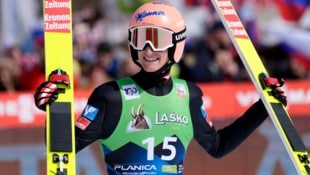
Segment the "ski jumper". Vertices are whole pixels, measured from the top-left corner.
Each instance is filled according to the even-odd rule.
[[[163,80],[159,77],[152,76],[142,71],[132,76],[118,81],[113,81],[105,83],[95,88],[89,98],[86,106],[76,123],[76,150],[77,152],[89,145],[98,140],[101,145],[109,174],[154,174],[182,174],[183,170],[183,162],[190,139],[194,138],[197,142],[210,156],[218,158],[227,154],[233,150],[245,140],[268,116],[263,104],[260,100],[252,105],[249,109],[229,125],[217,131],[209,121],[210,120],[203,107],[202,92],[198,86],[191,82],[174,78]],[[223,106],[224,110],[230,106]]]

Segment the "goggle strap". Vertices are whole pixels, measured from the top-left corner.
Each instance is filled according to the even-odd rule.
[[[185,40],[187,36],[186,35],[186,28],[183,28],[185,29],[177,33],[173,33],[173,43],[175,43]]]
[[[128,33],[128,41],[131,41],[131,32],[129,28]]]

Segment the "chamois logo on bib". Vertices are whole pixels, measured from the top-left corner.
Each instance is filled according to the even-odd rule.
[[[148,118],[146,117],[144,112],[142,108],[145,105],[141,104],[140,104],[136,110],[135,106],[133,106],[131,110],[131,120],[129,124],[128,129],[129,132],[134,131],[136,131],[150,129],[150,122]]]

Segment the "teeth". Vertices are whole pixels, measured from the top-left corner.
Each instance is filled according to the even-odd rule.
[[[151,62],[158,60],[157,58],[153,59],[144,57],[145,60]]]

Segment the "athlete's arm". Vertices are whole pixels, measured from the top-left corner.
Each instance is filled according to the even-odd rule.
[[[88,118],[86,119],[91,122],[89,124],[84,130],[80,127],[76,126],[76,150],[77,152],[95,141],[99,139],[108,137],[113,131],[119,119],[121,110],[121,98],[119,89],[115,81],[113,81],[102,85],[96,88],[92,93],[89,98],[85,109],[90,107],[93,109],[88,112],[94,112],[95,116],[93,117],[87,117],[87,113],[83,112],[84,113],[80,117]],[[90,120],[90,118],[94,120]]]
[[[197,141],[204,149],[207,152],[214,157],[219,158],[225,155],[233,150],[245,140],[261,123],[265,120],[268,115],[266,111],[262,102],[260,101],[257,102],[246,111],[243,115],[228,126],[224,128],[217,131],[214,127],[207,122],[205,117],[201,111],[202,101],[202,93],[200,89],[196,85],[192,83],[188,83],[190,92],[190,108],[193,124],[194,132],[194,136]],[[225,107],[222,108],[225,110]]]
[[[243,142],[261,123],[267,118],[268,114],[261,100],[259,100],[259,101],[255,103],[241,116],[233,122],[233,123],[222,129],[218,130],[218,132],[220,136],[220,141],[218,146],[218,150],[215,152],[211,154],[216,157],[221,157],[225,155],[233,150]]]

